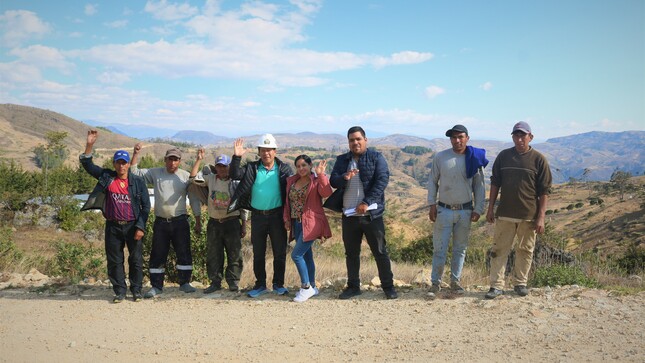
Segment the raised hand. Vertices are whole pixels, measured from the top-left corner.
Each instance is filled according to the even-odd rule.
[[[89,145],[93,145],[96,141],[98,137],[98,131],[96,130],[88,130],[86,142]]]
[[[321,175],[325,173],[327,162],[324,158],[323,160],[321,160],[315,168],[315,170],[314,170],[317,175]]]
[[[345,180],[349,180],[355,176],[359,174],[359,169],[353,169],[349,171],[348,171],[344,174],[344,178]]]
[[[190,173],[190,177],[194,177],[197,175],[201,162],[204,158],[204,154],[205,152],[203,148],[199,148],[197,151],[196,159],[194,164]],[[201,229],[201,224],[200,227]]]
[[[133,154],[137,154],[141,151],[142,147],[142,143],[138,142],[140,143],[135,144],[133,151]]]
[[[243,156],[246,151],[244,147],[244,139],[242,138],[238,138],[234,143],[234,155],[237,156]]]

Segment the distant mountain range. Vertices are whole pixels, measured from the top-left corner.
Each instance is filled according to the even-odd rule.
[[[102,141],[103,147],[112,148],[131,147],[138,140],[157,138],[193,143],[207,147],[232,148],[234,139],[202,131],[178,130],[118,124],[104,124],[89,120],[84,123],[51,111],[19,105],[3,104],[0,108],[0,131],[4,136],[0,142],[0,158],[10,158],[30,162],[33,148],[43,141],[47,131],[66,131],[69,135],[69,148],[73,155],[76,150],[82,151],[88,126],[99,126],[111,131],[112,135],[104,135]],[[555,182],[567,182],[572,178],[580,180],[599,181],[609,180],[615,170],[627,171],[635,175],[642,175],[645,171],[645,131],[607,132],[594,131],[585,133],[550,139],[545,142],[531,144],[535,149],[545,154],[550,162]],[[280,148],[287,148],[301,146],[326,149],[333,153],[346,152],[347,142],[344,134],[318,134],[310,132],[292,133],[274,134]],[[451,147],[448,138],[427,139],[415,136],[397,134],[380,137],[372,137],[368,134],[369,146],[379,148],[402,148],[406,146],[422,146],[437,151]],[[502,149],[513,147],[509,136],[509,142],[471,139],[470,145],[485,148],[492,167],[493,160]],[[254,145],[256,140],[261,135],[245,135],[246,145]],[[153,149],[163,150],[163,146],[158,146]]]

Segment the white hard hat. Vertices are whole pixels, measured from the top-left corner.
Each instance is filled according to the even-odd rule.
[[[259,139],[256,147],[271,148],[277,149],[277,146],[276,141],[273,135],[271,134],[263,134]]]

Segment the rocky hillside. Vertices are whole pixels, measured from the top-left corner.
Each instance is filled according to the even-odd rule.
[[[556,183],[568,182],[573,179],[584,181],[595,181],[608,180],[615,170],[627,171],[635,175],[641,175],[645,170],[645,131],[629,131],[616,133],[600,132],[592,132],[547,140],[547,142],[532,145],[548,157]],[[91,126],[55,112],[24,106],[6,104],[0,106],[0,130],[5,136],[0,142],[0,158],[19,160],[28,168],[33,168],[31,149],[39,144],[45,143],[44,136],[49,131],[68,131],[68,145],[72,158],[83,149],[86,130]],[[307,132],[293,134],[285,133],[275,135],[281,150],[301,146],[318,149],[324,149],[333,154],[347,151],[346,137],[341,134],[319,134]],[[378,138],[368,137],[370,146],[380,149],[400,149],[406,146],[423,146],[435,151],[449,148],[450,144],[448,138],[441,138],[430,140],[414,136],[397,134]],[[206,132],[187,131],[175,131],[169,139],[232,151],[233,139]],[[124,130],[125,125],[104,125],[106,131],[96,147],[111,151],[118,148],[130,148],[137,140],[119,134],[137,129],[135,133],[139,135],[146,132],[133,127]],[[485,148],[491,163],[501,150],[512,146],[510,135],[507,142],[486,140],[471,139],[470,145]],[[159,158],[168,146],[148,144],[146,151]],[[416,160],[408,161],[415,164],[417,168],[428,166],[432,153]],[[260,134],[241,135],[246,141],[248,146],[252,148]],[[149,137],[156,137],[161,130],[168,134],[168,130],[149,128]]]

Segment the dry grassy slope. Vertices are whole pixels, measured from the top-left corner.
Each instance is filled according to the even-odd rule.
[[[0,104],[0,132],[3,136],[0,140],[0,154],[2,159],[12,159],[22,164],[25,169],[30,170],[37,169],[32,159],[34,155],[32,150],[38,145],[46,144],[45,135],[50,131],[67,132],[68,136],[65,140],[70,152],[68,163],[76,164],[78,154],[84,151],[87,131],[90,126],[61,114],[51,111],[31,107],[8,104]],[[96,145],[96,150],[101,156],[98,161],[101,162],[105,157],[109,157],[115,151],[122,148],[130,150],[138,140],[129,137],[101,130]],[[169,145],[160,143],[154,150],[155,154],[161,154]]]
[[[645,188],[645,176],[632,177],[630,182],[636,186],[636,191],[625,194],[623,202],[617,192],[612,192],[608,195],[600,195],[583,184],[574,185],[566,184],[557,185],[549,201],[549,209],[559,209],[559,213],[548,215],[548,222],[553,224],[557,230],[569,237],[568,249],[580,252],[597,249],[601,255],[609,255],[620,254],[633,243],[645,249],[645,211],[640,204],[644,203]],[[590,205],[588,199],[591,195],[604,199],[603,205]],[[580,202],[584,203],[583,208],[576,208],[570,211],[565,208],[570,204],[575,204]],[[603,183],[593,183],[597,185]]]

